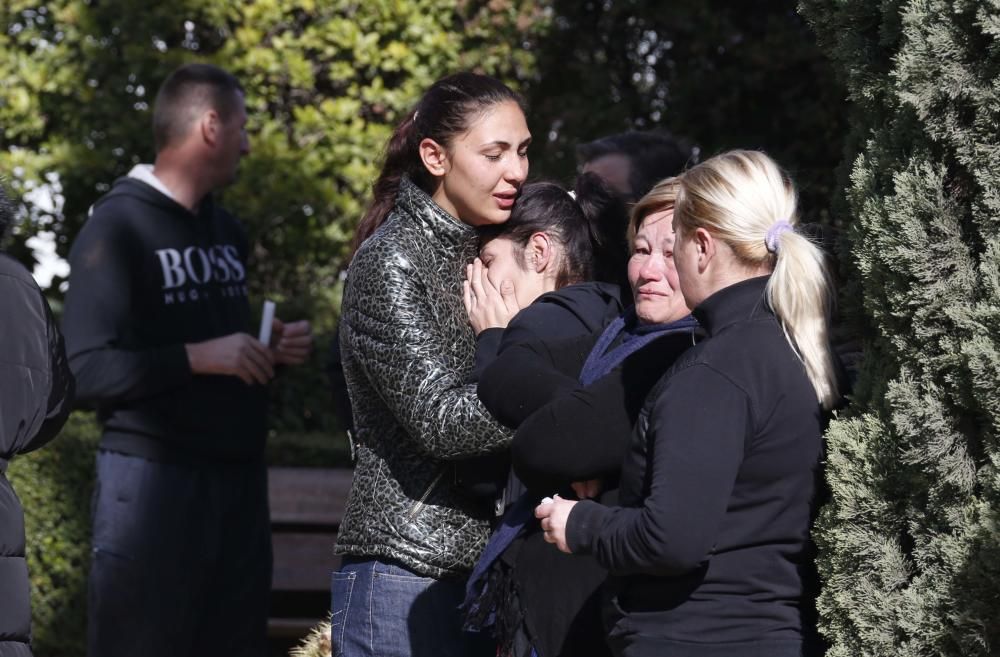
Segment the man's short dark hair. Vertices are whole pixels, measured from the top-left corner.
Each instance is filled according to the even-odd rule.
[[[214,109],[223,121],[227,121],[236,110],[237,96],[245,91],[235,77],[221,68],[208,64],[194,63],[182,66],[171,73],[162,84],[157,94],[154,106],[153,117],[154,138],[157,152],[183,138],[187,133],[194,119],[208,109]]]
[[[605,155],[622,155],[628,158],[630,163],[629,183],[632,191],[632,200],[637,200],[646,194],[659,181],[679,174],[694,161],[694,151],[691,145],[685,140],[677,138],[665,131],[630,131],[603,137],[580,145],[576,149],[578,162],[582,166]]]
[[[4,237],[8,229],[13,222],[14,214],[14,207],[8,196],[5,188],[6,182],[3,178],[0,178],[0,238]]]

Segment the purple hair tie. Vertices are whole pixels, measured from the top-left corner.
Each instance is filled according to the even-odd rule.
[[[772,225],[768,230],[765,237],[765,242],[767,250],[772,253],[777,253],[778,249],[778,239],[781,234],[786,231],[794,231],[792,224],[785,220],[779,220]]]

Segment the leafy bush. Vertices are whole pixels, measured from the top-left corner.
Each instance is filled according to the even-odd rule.
[[[1000,120],[1000,34],[995,3],[841,0],[802,0],[802,9],[844,77],[853,104],[845,184],[852,221],[849,232],[851,294],[845,296],[859,314],[865,338],[865,358],[849,409],[830,426],[827,474],[832,496],[820,515],[816,531],[823,588],[819,603],[821,628],[831,644],[829,656],[892,655],[903,657],[965,657],[997,655],[1000,648],[1000,601],[996,584],[1000,576],[1000,275],[998,124]]]
[[[351,467],[350,448],[345,434],[341,433],[334,435],[319,431],[297,433],[291,432],[273,433],[268,438],[266,461],[271,466],[347,467]]]
[[[22,502],[25,512],[28,564],[32,587],[33,643],[35,654],[46,657],[75,657],[84,653],[86,622],[86,597],[90,550],[90,505],[94,476],[94,459],[100,432],[92,415],[77,412],[72,416],[59,436],[44,448],[14,460],[10,466],[9,477]]]

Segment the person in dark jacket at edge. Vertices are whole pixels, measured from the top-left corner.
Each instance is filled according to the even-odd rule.
[[[215,202],[212,193],[234,181],[240,159],[249,152],[243,87],[231,74],[208,64],[188,64],[170,73],[158,92],[152,117],[157,156],[153,166],[138,165],[97,202],[70,251],[71,272],[63,319],[69,357],[81,401],[96,405],[103,432],[97,458],[97,483],[93,508],[93,544],[88,603],[88,654],[92,657],[219,655],[264,656],[272,566],[265,449],[267,387],[278,365],[302,364],[310,354],[312,339],[308,322],[273,322],[268,345],[257,340],[247,296],[247,239],[241,224]]]
[[[619,508],[558,498],[535,508],[547,541],[567,553],[592,555],[610,571],[604,618],[614,654],[623,657],[744,657],[751,655],[794,657],[818,654],[802,611],[808,604],[805,581],[810,565],[810,525],[815,505],[825,412],[840,402],[836,367],[827,336],[833,288],[822,252],[797,230],[796,192],[789,178],[769,157],[757,151],[733,151],[714,157],[682,174],[674,221],[677,237],[674,255],[681,290],[708,336],[682,356],[652,390],[638,420],[622,469]]]
[[[0,657],[31,657],[30,638],[31,609],[28,571],[25,557],[26,543],[23,511],[19,500],[5,474],[13,457],[40,448],[55,437],[69,415],[74,393],[74,381],[67,363],[63,341],[45,298],[29,272],[19,263],[5,254],[0,254],[0,294],[4,311],[0,316],[0,359],[4,364],[0,382],[0,517]],[[4,235],[12,219],[12,207],[0,183],[0,238]]]
[[[492,614],[501,643],[515,657],[596,657],[610,654],[600,620],[600,588],[608,573],[591,557],[567,556],[548,547],[536,522],[531,522],[531,509],[544,497],[559,492],[585,498],[598,496],[602,504],[615,504],[620,467],[634,423],[648,391],[680,353],[693,345],[698,331],[679,289],[672,260],[674,237],[671,220],[677,187],[674,178],[661,181],[633,207],[626,236],[632,253],[626,267],[635,304],[600,331],[569,339],[526,342],[505,349],[483,373],[478,392],[485,405],[504,423],[517,429],[511,450],[515,473],[527,488],[492,539],[476,571],[484,573],[473,592],[478,596],[470,601],[470,621],[480,624]]]

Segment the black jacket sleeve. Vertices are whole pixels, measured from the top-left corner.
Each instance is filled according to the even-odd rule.
[[[681,353],[692,344],[688,334],[675,334],[661,337],[632,354],[619,366],[589,386],[579,388],[558,397],[525,420],[518,429],[512,445],[512,459],[516,474],[529,488],[541,491],[558,490],[573,482],[601,478],[610,486],[615,486],[634,425],[648,393]]]
[[[578,378],[580,370],[597,336],[587,335],[553,342],[534,341],[513,345],[503,350],[489,367],[482,372],[478,387],[478,395],[488,410],[503,424],[509,427],[516,428],[531,414],[559,395],[567,393],[579,386]]]
[[[502,353],[518,345],[539,342],[545,342],[557,345],[566,340],[570,340],[589,334],[580,317],[562,305],[555,303],[537,300],[516,314],[505,328],[492,328],[482,331],[477,337],[476,360],[473,380],[478,382],[481,378],[483,371]],[[578,370],[568,374],[576,375]]]
[[[578,388],[560,396],[527,418],[517,430],[512,448],[512,464],[519,479],[531,490],[539,491],[560,490],[572,482],[609,477],[617,477],[632,428],[632,421],[626,405],[626,391],[620,369],[585,388]]]
[[[501,328],[489,328],[482,331],[478,334],[476,339],[475,362],[473,372],[471,376],[470,382],[478,382],[483,372],[496,358],[505,329]]]
[[[578,503],[571,512],[567,524],[567,542],[574,553],[590,553],[613,574],[679,575],[693,570],[709,558],[722,524],[742,460],[747,436],[752,425],[748,396],[727,378],[706,365],[694,365],[674,374],[659,393],[651,410],[644,449],[651,475],[641,506],[634,508],[610,508],[587,501]]]
[[[64,340],[48,305],[42,296],[40,301],[45,311],[49,366],[51,380],[49,394],[47,399],[45,419],[38,431],[25,447],[21,453],[39,448],[54,438],[68,419],[75,396],[75,380],[70,370],[65,350]]]
[[[76,378],[78,396],[83,402],[128,401],[149,397],[184,384],[192,376],[184,344],[142,348],[129,344],[128,328],[134,284],[138,269],[131,260],[138,252],[124,227],[111,216],[95,214],[81,232],[70,253],[70,287],[66,297],[63,320],[69,364]]]
[[[62,338],[43,295],[26,272],[13,274],[0,273],[0,296],[3,300],[5,312],[0,324],[3,340],[0,344],[0,360],[4,362],[3,376],[0,380],[0,396],[3,406],[0,441],[0,457],[8,459],[15,455],[37,449],[56,436],[69,414],[73,397],[74,382],[68,367]],[[4,269],[15,265],[5,262]]]

